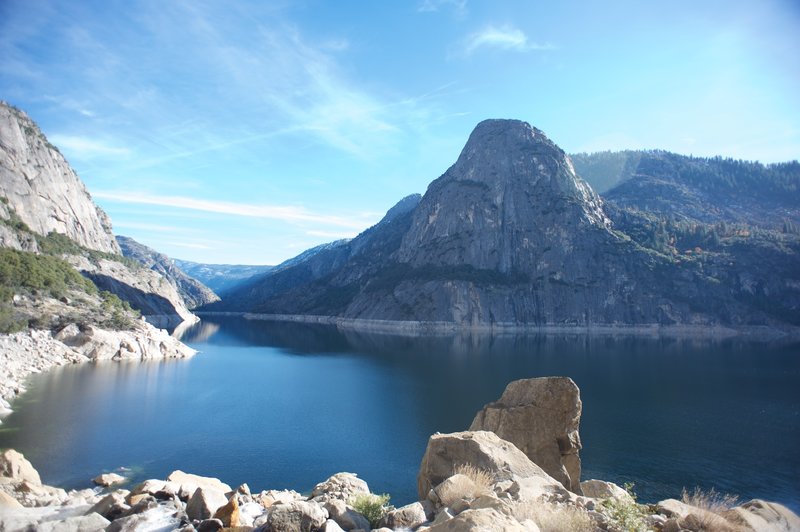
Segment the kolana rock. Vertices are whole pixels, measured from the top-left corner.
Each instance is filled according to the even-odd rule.
[[[473,431],[484,430],[493,432],[503,439],[512,443],[536,464],[571,491],[581,495],[580,479],[581,467],[579,455],[581,447],[579,428],[582,406],[578,386],[569,377],[544,377],[514,381],[508,384],[499,400],[485,406],[475,417],[469,429]]]

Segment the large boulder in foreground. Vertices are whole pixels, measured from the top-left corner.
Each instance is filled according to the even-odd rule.
[[[581,447],[579,428],[582,406],[578,386],[569,377],[545,377],[519,380],[509,383],[499,400],[487,405],[477,414],[470,427],[471,431],[490,431],[512,443],[536,464],[574,493],[581,494],[580,481],[581,465],[579,455]]]
[[[430,437],[418,474],[418,492],[420,500],[425,500],[430,490],[456,473],[456,469],[461,465],[471,465],[488,473],[495,483],[506,480],[515,480],[536,477],[543,479],[547,483],[561,486],[558,482],[547,474],[542,468],[535,464],[513,444],[498,437],[495,433],[484,431],[469,431],[449,434],[435,434]]]

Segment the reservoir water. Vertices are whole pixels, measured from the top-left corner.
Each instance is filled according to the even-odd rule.
[[[583,477],[635,483],[635,490],[643,502],[679,496],[682,488],[698,487],[739,495],[742,500],[758,497],[781,502],[800,511],[800,343],[578,335],[453,335],[418,337],[342,332],[327,326],[250,321],[238,318],[208,318],[184,335],[184,341],[201,352],[192,359],[181,361],[85,364],[59,369],[31,378],[27,392],[12,405],[15,411],[0,425],[0,447],[13,447],[26,454],[47,483],[71,488],[88,487],[91,476],[126,466],[132,479],[163,478],[175,469],[219,478],[234,486],[247,481],[252,490],[289,488],[304,492],[339,470],[354,472],[367,481],[374,492],[391,494],[395,505],[416,500],[416,473],[430,433],[465,430],[480,407],[498,398],[509,381],[536,376],[567,375],[582,389],[583,413],[581,424]]]

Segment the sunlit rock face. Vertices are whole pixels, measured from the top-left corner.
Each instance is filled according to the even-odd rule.
[[[410,199],[388,213],[385,220],[350,241],[305,259],[301,256],[290,266],[271,273],[224,298],[218,309],[272,314],[319,315],[351,319],[392,321],[424,327],[433,322],[457,327],[572,326],[755,324],[776,324],[761,308],[736,295],[732,288],[704,272],[702,262],[689,262],[646,248],[612,225],[599,196],[577,175],[569,157],[539,130],[519,120],[487,120],[477,125],[456,162],[431,184],[423,197]]]
[[[114,253],[121,253],[112,233],[110,220],[104,211],[94,204],[84,185],[58,150],[49,143],[38,127],[26,114],[0,101],[0,196],[5,197],[22,221],[35,232],[45,235],[52,231],[64,234],[77,243],[91,249]]]

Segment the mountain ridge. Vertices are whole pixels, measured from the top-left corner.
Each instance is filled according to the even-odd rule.
[[[416,206],[394,221],[391,231],[378,224],[351,242],[371,241],[370,253],[315,256],[315,267],[325,275],[308,276],[310,265],[301,261],[276,277],[266,274],[261,281],[203,310],[239,311],[268,314],[332,316],[347,320],[385,320],[479,326],[496,324],[534,326],[703,325],[743,326],[800,323],[791,312],[800,297],[788,276],[772,284],[769,289],[753,292],[735,277],[735,271],[721,267],[736,245],[713,257],[708,254],[686,255],[653,247],[624,233],[607,214],[604,200],[577,174],[569,157],[538,129],[516,120],[488,120],[477,125],[457,160],[442,176],[433,181]],[[766,307],[764,302],[779,285],[786,295],[773,310]],[[788,247],[774,255],[780,263],[797,259]]]

